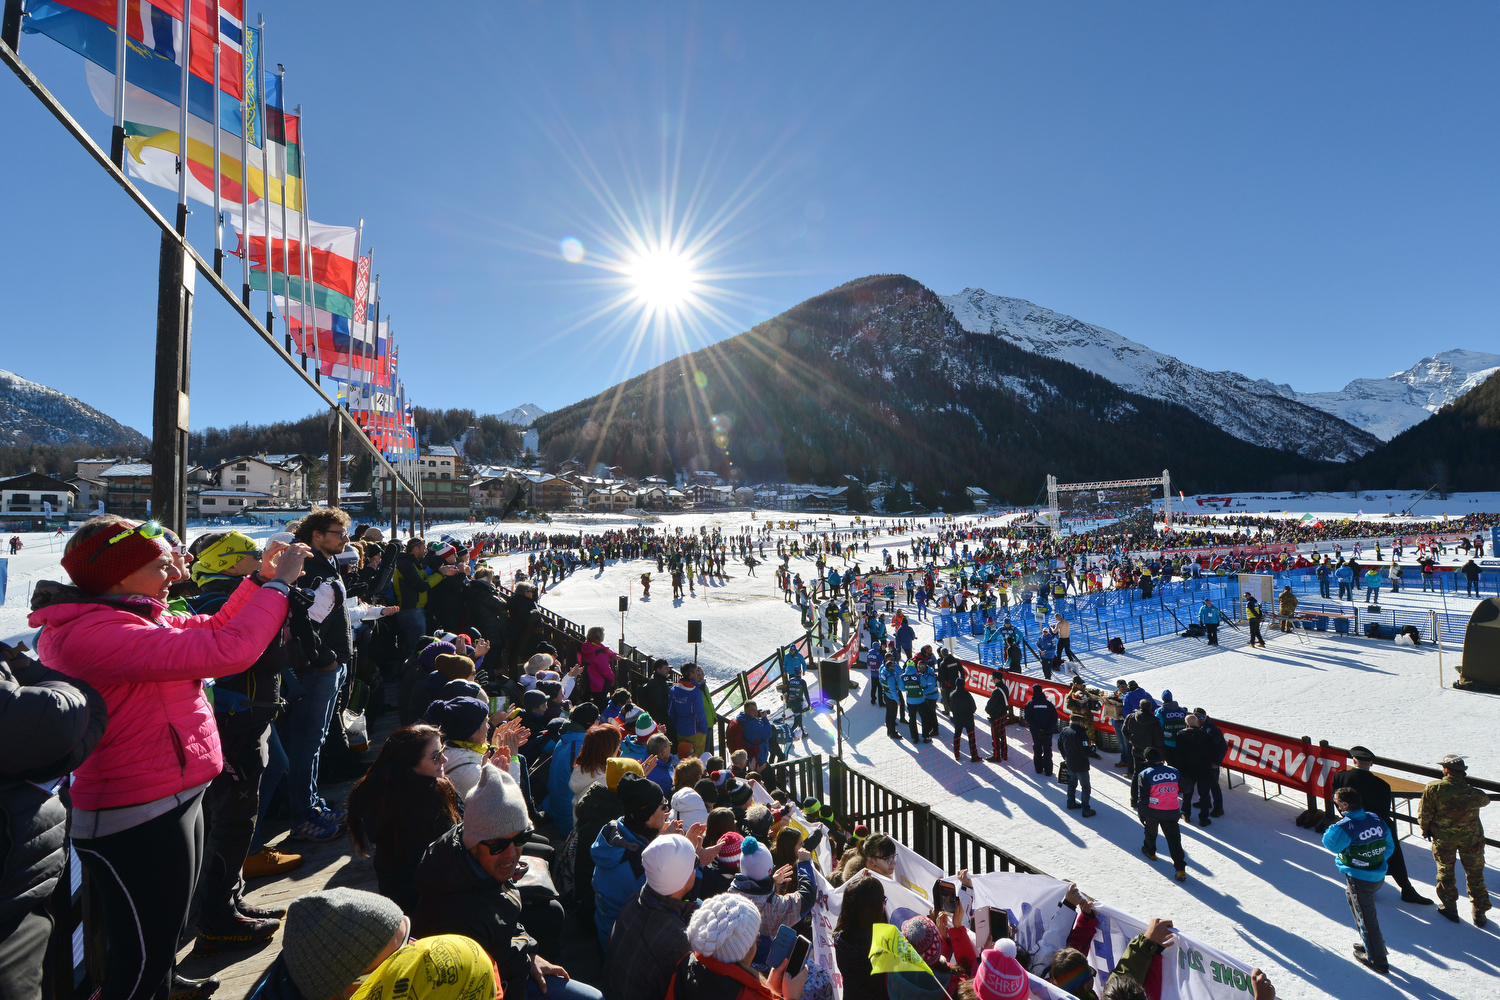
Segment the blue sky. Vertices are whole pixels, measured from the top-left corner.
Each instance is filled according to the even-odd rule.
[[[285,63],[288,102],[305,104],[310,202],[316,220],[350,225],[363,216],[414,401],[491,412],[529,401],[553,410],[706,340],[723,338],[833,286],[870,273],[903,272],[944,294],[969,286],[1023,298],[1111,329],[1191,363],[1327,391],[1359,376],[1383,376],[1447,347],[1496,350],[1500,147],[1500,9],[1491,4],[722,4],[488,3],[419,5],[264,2],[268,63]],[[157,237],[144,218],[7,72],[0,92],[6,239],[0,241],[0,288],[5,317],[0,366],[73,394],[149,434]],[[720,219],[706,247],[716,313],[682,334],[635,341],[619,310],[598,312],[627,289],[595,266],[619,231],[607,199],[656,219],[675,169],[678,213],[696,196],[698,231]],[[193,424],[202,426],[298,417],[314,409],[310,396],[223,304],[204,294],[195,316]],[[104,145],[109,124],[87,93],[81,59],[40,35],[22,36],[22,56]],[[196,205],[189,236],[209,255],[211,210]],[[568,263],[558,246],[569,235],[583,242],[584,262]],[[165,211],[176,195],[149,188]]]

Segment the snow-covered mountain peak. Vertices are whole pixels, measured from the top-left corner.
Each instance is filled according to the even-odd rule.
[[[499,420],[527,428],[538,417],[545,415],[548,411],[533,403],[526,403],[497,414]]]
[[[1389,440],[1429,416],[1500,371],[1500,354],[1454,349],[1423,358],[1409,369],[1395,373],[1383,379],[1356,378],[1336,392],[1300,393],[1287,386],[1278,387],[1284,394],[1342,418],[1369,431],[1382,440]]]
[[[53,445],[80,443],[92,444],[104,449],[118,448],[139,453],[149,448],[149,442],[143,435],[73,397],[45,385],[31,381],[8,371],[0,370],[0,438],[9,444],[24,445],[35,443]]]
[[[1108,330],[1020,299],[994,295],[981,289],[967,288],[953,296],[941,296],[965,331],[997,335],[1025,350],[1074,364],[1135,393],[1186,405],[1240,439],[1324,460],[1347,461],[1368,451],[1378,443],[1371,434],[1283,392],[1283,387],[1232,372],[1207,372]]]

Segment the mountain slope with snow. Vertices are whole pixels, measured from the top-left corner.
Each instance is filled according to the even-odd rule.
[[[144,435],[71,396],[7,371],[0,370],[0,444],[25,447],[34,444],[46,445],[91,444],[105,450],[117,449],[138,453],[148,452],[151,443]]]
[[[499,420],[523,427],[529,427],[535,419],[550,412],[533,403],[526,403],[495,415]]]
[[[1389,441],[1405,430],[1421,422],[1500,371],[1500,354],[1454,349],[1424,358],[1411,368],[1380,379],[1362,378],[1353,380],[1339,392],[1299,393],[1286,384],[1261,383],[1286,396],[1334,415],[1368,431],[1383,441]]]
[[[1113,332],[1022,300],[991,294],[981,289],[967,288],[955,295],[941,296],[966,332],[995,335],[1029,352],[1067,362],[1099,375],[1129,392],[1186,406],[1236,438],[1317,459],[1342,462],[1356,458],[1379,445],[1376,436],[1322,409],[1284,394],[1279,387],[1256,381],[1235,372],[1209,372],[1125,338]]]

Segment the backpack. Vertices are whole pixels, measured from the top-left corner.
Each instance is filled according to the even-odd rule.
[[[726,747],[730,753],[737,750],[744,750],[748,752],[743,735],[743,723],[737,719],[727,724],[725,738]]]
[[[1110,653],[1117,654],[1122,654],[1125,650],[1123,640],[1119,637],[1111,637],[1108,641],[1107,646]]]

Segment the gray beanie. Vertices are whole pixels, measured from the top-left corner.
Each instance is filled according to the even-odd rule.
[[[305,894],[289,904],[281,956],[292,979],[306,1000],[324,1000],[338,995],[365,972],[366,968],[392,940],[404,918],[401,908],[389,898],[369,891],[341,887]]]
[[[754,904],[743,895],[725,893],[709,897],[703,901],[690,920],[687,931],[688,940],[694,952],[728,963],[736,963],[746,958],[757,942],[761,917],[760,912]]]
[[[484,764],[477,785],[465,796],[463,822],[463,842],[465,847],[472,850],[479,842],[512,835],[532,828],[521,788],[509,773],[491,764]]]

